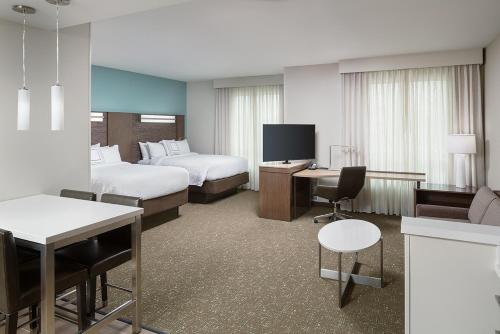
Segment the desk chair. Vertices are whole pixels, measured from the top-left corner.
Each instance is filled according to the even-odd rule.
[[[360,166],[356,167],[346,167],[342,168],[339,178],[337,186],[317,186],[312,195],[327,199],[333,206],[333,212],[331,213],[314,217],[314,223],[318,223],[320,218],[329,218],[330,221],[335,221],[338,219],[344,219],[349,218],[349,216],[341,214],[337,211],[341,201],[351,201],[356,198],[356,197],[362,189],[364,185],[366,174],[366,166]]]

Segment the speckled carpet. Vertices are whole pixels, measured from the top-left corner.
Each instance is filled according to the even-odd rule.
[[[262,219],[257,216],[258,194],[251,191],[245,191],[210,205],[188,204],[181,208],[181,217],[147,232],[143,235],[143,266],[144,324],[172,334],[181,333],[347,333],[351,334],[372,333],[404,333],[404,261],[403,238],[400,232],[400,217],[360,214],[354,216],[373,222],[381,228],[384,238],[384,257],[386,285],[383,289],[355,286],[347,305],[339,310],[337,306],[337,282],[318,278],[318,252],[317,233],[324,224],[312,224],[312,216],[327,212],[327,207],[316,207],[292,223]],[[360,253],[359,261],[366,265],[361,272],[378,276],[378,246]],[[110,282],[127,285],[128,267],[123,266],[110,273]],[[323,251],[323,267],[336,267],[336,255]],[[110,297],[117,301],[120,297],[113,292]],[[347,255],[344,259],[346,269],[349,264]]]

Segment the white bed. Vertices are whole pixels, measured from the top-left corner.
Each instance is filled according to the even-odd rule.
[[[173,194],[186,189],[189,185],[188,181],[189,177],[188,173],[185,169],[176,167],[162,167],[141,165],[124,162],[111,163],[94,165],[91,168],[91,185],[92,191],[96,193],[99,199],[103,193],[110,193],[138,197],[147,200]]]
[[[181,167],[185,169],[189,172],[189,185],[202,186],[205,181],[213,181],[237,175],[243,173],[248,172],[248,163],[246,159],[240,157],[221,155],[205,155],[191,152],[179,155],[155,157],[151,159],[140,160],[139,164],[143,165],[162,166],[168,166]]]

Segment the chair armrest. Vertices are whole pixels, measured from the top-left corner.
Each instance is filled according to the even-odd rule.
[[[416,207],[416,217],[424,216],[427,217],[444,218],[455,219],[468,220],[468,215],[469,209],[467,208],[446,206],[433,205],[425,204],[418,204]]]

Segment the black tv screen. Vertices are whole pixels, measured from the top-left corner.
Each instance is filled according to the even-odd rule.
[[[279,161],[300,160],[315,159],[315,125],[289,124],[263,124],[263,161]]]

